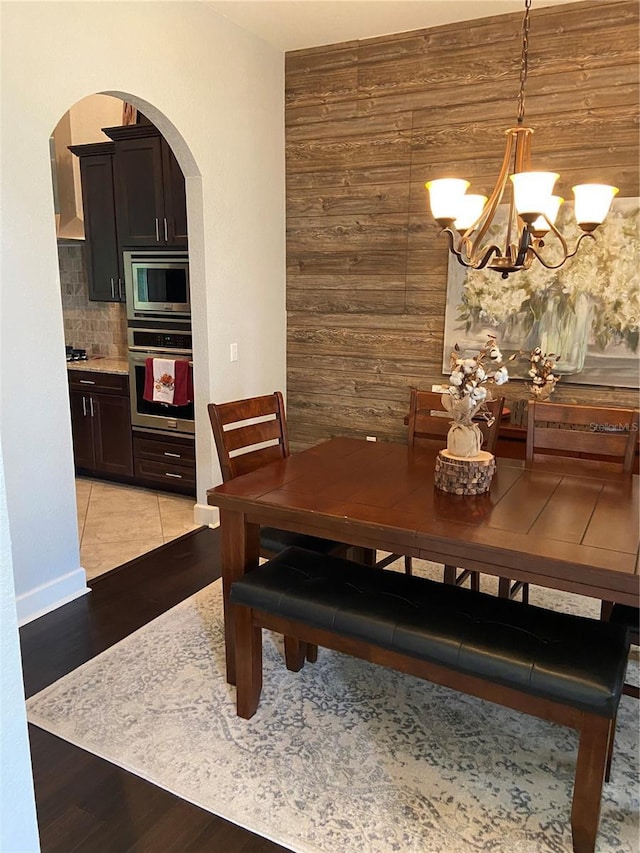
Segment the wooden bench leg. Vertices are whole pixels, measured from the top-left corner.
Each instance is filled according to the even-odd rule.
[[[311,663],[316,663],[318,656],[318,647],[317,645],[306,643],[306,660]]]
[[[574,853],[594,853],[601,806],[602,789],[606,771],[611,739],[613,738],[615,722],[604,717],[585,714],[580,736],[575,776],[571,816],[573,847]]]
[[[304,665],[307,653],[307,643],[301,641],[294,637],[288,636],[284,636],[285,660],[287,669],[293,672],[298,672]]]
[[[257,709],[261,693],[262,683],[262,632],[260,627],[256,627],[253,622],[251,609],[243,606],[235,606],[235,650],[237,701],[237,715],[248,720],[254,715]]]

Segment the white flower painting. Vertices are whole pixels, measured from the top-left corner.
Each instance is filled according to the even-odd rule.
[[[491,333],[498,338],[506,357],[515,352],[532,350],[536,347],[559,358],[553,370],[568,382],[637,388],[640,384],[640,226],[638,198],[615,199],[605,223],[595,231],[595,240],[584,239],[577,254],[557,270],[549,270],[535,260],[529,270],[512,274],[505,280],[496,271],[467,269],[459,264],[453,255],[449,255],[449,265],[443,360],[443,372],[448,372],[450,351],[457,342],[462,357],[469,356]],[[572,250],[580,233],[573,216],[573,204],[566,203],[561,207],[557,225]],[[511,378],[526,378],[528,366],[524,360],[513,364]],[[549,240],[546,258],[560,259],[553,242]]]

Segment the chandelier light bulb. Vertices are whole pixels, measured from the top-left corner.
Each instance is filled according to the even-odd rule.
[[[431,211],[434,218],[443,228],[452,224],[458,216],[461,205],[461,200],[470,185],[468,181],[461,179],[440,179],[427,182],[425,186],[429,193]]]
[[[459,231],[463,232],[470,228],[479,218],[487,201],[487,196],[476,194],[466,194],[459,200],[458,214],[453,226]]]
[[[575,199],[575,214],[576,220],[582,230],[589,232],[593,230],[604,221],[614,197],[618,191],[617,187],[601,184],[585,184],[572,187]]]
[[[558,173],[538,172],[519,172],[510,176],[513,186],[515,206],[518,214],[525,222],[532,223],[548,209],[552,195],[555,183],[559,177]]]
[[[560,207],[565,200],[559,196],[552,195],[548,200],[547,208],[543,211],[544,215],[539,216],[533,223],[531,227],[533,233],[537,238],[545,235],[550,229],[549,223],[554,224]]]

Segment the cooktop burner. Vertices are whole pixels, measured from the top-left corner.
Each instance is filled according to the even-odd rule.
[[[87,360],[88,357],[86,349],[76,348],[71,347],[73,346],[66,346],[66,362],[75,361]]]

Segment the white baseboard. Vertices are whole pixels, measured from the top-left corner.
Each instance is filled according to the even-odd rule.
[[[84,569],[80,568],[16,597],[16,604],[18,623],[19,627],[26,624],[91,591],[86,585],[86,575]]]
[[[210,527],[219,527],[219,508],[205,504],[196,503],[194,507],[194,520],[196,524],[202,525],[206,525]]]

